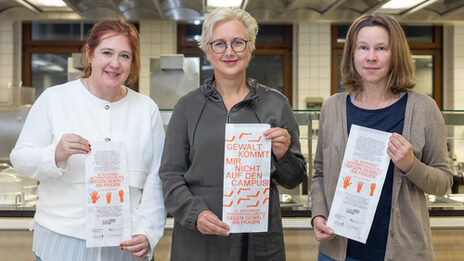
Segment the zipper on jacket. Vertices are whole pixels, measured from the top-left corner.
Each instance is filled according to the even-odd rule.
[[[230,123],[230,114],[231,114],[229,110],[226,115],[226,123]]]

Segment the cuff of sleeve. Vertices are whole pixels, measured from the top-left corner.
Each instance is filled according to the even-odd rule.
[[[425,173],[426,169],[425,170],[426,165],[416,158],[414,158],[414,162],[412,168],[406,173],[399,170],[404,176],[409,178],[409,179],[415,183],[415,181],[422,179],[420,173]]]
[[[327,220],[328,218],[326,216],[322,215],[316,215],[312,217],[311,220],[311,227],[314,227],[313,222],[316,217],[321,217]]]
[[[192,218],[194,219],[191,229],[196,230],[194,231],[199,231],[197,227],[197,223],[198,217],[200,214],[202,212],[206,210],[210,210],[206,207],[202,208],[200,208],[192,214]]]
[[[47,169],[45,172],[49,174],[49,176],[54,177],[59,177],[64,175],[64,173],[67,169],[67,161],[65,162],[60,162],[57,167],[57,165],[55,161],[55,158],[56,144],[52,144],[47,147],[45,152],[42,157],[45,157],[43,162],[47,162],[49,164],[45,164],[45,165]]]

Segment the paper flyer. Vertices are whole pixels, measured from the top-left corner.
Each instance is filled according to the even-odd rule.
[[[264,131],[270,128],[270,124],[226,124],[225,143],[224,178],[223,215],[222,220],[230,226],[230,233],[238,233],[267,232],[268,228],[269,196],[270,178],[271,150],[271,140],[266,140],[263,135]]]
[[[391,133],[385,132],[356,125],[352,125],[350,132],[338,181],[333,201],[329,215],[327,225],[333,229],[335,234],[363,243],[366,243],[376,210],[382,189],[388,169],[390,158],[387,153],[388,144]]]
[[[128,171],[125,144],[124,142],[91,142],[92,150],[86,155],[86,202],[87,234],[86,247],[96,247],[119,246],[120,242],[131,239],[131,214],[130,207]]]

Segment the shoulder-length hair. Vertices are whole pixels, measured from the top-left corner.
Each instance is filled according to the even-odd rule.
[[[395,94],[406,91],[408,89],[412,89],[415,85],[414,65],[409,47],[403,30],[398,22],[390,16],[381,14],[365,14],[355,20],[350,27],[346,38],[343,55],[341,63],[341,69],[342,83],[348,93],[359,92],[362,88],[362,80],[354,65],[354,55],[356,48],[357,38],[360,30],[365,27],[372,26],[379,26],[385,29],[389,36],[389,43],[391,51],[391,61],[387,76],[387,82],[386,89]]]
[[[140,68],[139,39],[139,35],[135,27],[122,18],[114,19],[103,20],[95,24],[90,31],[85,45],[83,46],[82,51],[83,57],[87,57],[87,52],[91,55],[93,55],[95,50],[102,40],[108,37],[120,35],[126,37],[131,48],[132,58],[128,83],[129,83],[130,87],[134,88],[139,76]],[[90,76],[92,72],[91,64],[87,62],[82,74],[77,77],[80,78],[86,78]]]

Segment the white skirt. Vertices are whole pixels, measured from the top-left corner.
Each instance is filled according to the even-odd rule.
[[[121,251],[119,247],[106,247],[86,248],[86,244],[85,240],[67,236],[56,233],[34,222],[32,225],[34,229],[33,244],[32,249],[36,256],[40,257],[44,261],[60,261],[64,260],[71,261],[136,261],[137,259],[128,251]]]

